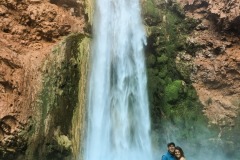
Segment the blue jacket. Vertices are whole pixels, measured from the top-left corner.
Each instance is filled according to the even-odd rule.
[[[162,160],[176,160],[175,156],[173,155],[169,152],[166,153],[166,154],[162,156]]]

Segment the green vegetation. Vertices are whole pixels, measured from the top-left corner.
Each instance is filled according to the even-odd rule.
[[[168,104],[169,103],[173,103],[180,99],[181,94],[183,97],[184,93],[184,84],[183,84],[184,82],[180,80],[177,80],[169,84],[165,87],[165,91],[164,94],[166,98],[165,98]]]
[[[158,19],[159,17],[159,11],[155,4],[154,4],[152,0],[148,0],[147,2],[146,0],[146,3],[143,8],[144,15],[145,14],[146,14],[151,17],[154,18]]]
[[[156,24],[160,22],[161,21],[160,16],[160,11],[154,3],[154,0],[148,0],[143,2],[144,4],[142,10],[143,10],[144,20],[151,24]]]
[[[157,57],[157,62],[160,63],[166,63],[168,61],[168,57],[166,55],[162,55],[159,57]]]
[[[194,47],[187,45],[186,40],[187,37],[198,23],[197,21],[185,17],[182,8],[175,3],[167,4],[163,1],[154,2],[150,0],[146,0],[144,5],[151,5],[143,7],[143,11],[145,19],[145,24],[148,35],[148,45],[146,49],[148,80],[149,97],[150,103],[152,127],[153,132],[157,132],[159,145],[167,143],[166,134],[171,138],[171,132],[175,133],[172,137],[179,142],[184,142],[189,144],[200,145],[199,143],[205,143],[209,137],[217,136],[215,132],[210,132],[207,126],[208,126],[206,118],[202,112],[202,106],[199,101],[195,90],[191,84],[190,77],[192,70],[191,60],[186,62],[182,61],[176,64],[176,58],[180,53],[188,51],[194,51]]]
[[[73,153],[73,145],[76,145],[74,140],[78,139],[78,144],[79,144],[80,135],[78,132],[77,139],[75,133],[72,133],[72,129],[77,127],[73,120],[74,115],[82,116],[77,113],[82,102],[79,99],[80,85],[86,85],[80,81],[86,81],[86,73],[83,74],[82,66],[84,66],[84,73],[87,66],[88,53],[83,52],[88,52],[82,45],[87,46],[86,41],[89,42],[89,37],[82,34],[77,34],[69,36],[54,49],[44,65],[43,70],[44,73],[43,78],[43,87],[38,101],[37,102],[39,117],[34,117],[33,123],[35,127],[31,129],[32,138],[31,141],[35,141],[37,143],[30,144],[28,151],[29,159],[47,159],[56,160],[54,159],[63,160],[72,159]]]

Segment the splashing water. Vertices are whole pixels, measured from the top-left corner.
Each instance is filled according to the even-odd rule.
[[[147,82],[143,50],[144,44],[146,41],[144,29],[140,15],[140,5],[138,0],[97,0],[96,5],[94,25],[94,31],[95,35],[92,52],[93,52],[89,86],[88,105],[88,124],[86,145],[84,159],[87,160],[152,160],[152,154],[150,138],[149,134],[150,128],[148,105],[148,98],[146,84]]]

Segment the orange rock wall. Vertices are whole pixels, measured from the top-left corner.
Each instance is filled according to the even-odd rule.
[[[52,52],[54,46],[62,40],[64,36],[68,35],[71,33],[84,33],[85,19],[86,15],[84,9],[85,1],[72,1],[24,0],[1,0],[0,3],[0,159],[12,159],[21,158],[29,148],[27,147],[29,136],[33,136],[34,126],[33,125],[41,115],[36,101],[43,86],[42,85],[43,64]]]
[[[183,7],[187,16],[200,21],[200,23],[188,39],[188,43],[194,46],[200,46],[196,53],[188,53],[196,55],[194,59],[195,73],[192,74],[193,79],[193,83],[197,91],[202,104],[205,106],[204,111],[211,123],[217,124],[221,126],[234,126],[234,119],[238,116],[240,105],[240,31],[240,4],[238,0],[231,0],[227,1],[223,0],[200,0],[202,1],[194,0],[177,0]]]

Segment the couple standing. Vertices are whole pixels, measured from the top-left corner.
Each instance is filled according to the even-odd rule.
[[[186,160],[184,154],[183,149],[182,151],[181,147],[176,146],[175,148],[175,143],[171,142],[167,144],[168,152],[166,154],[162,156],[162,160]]]

